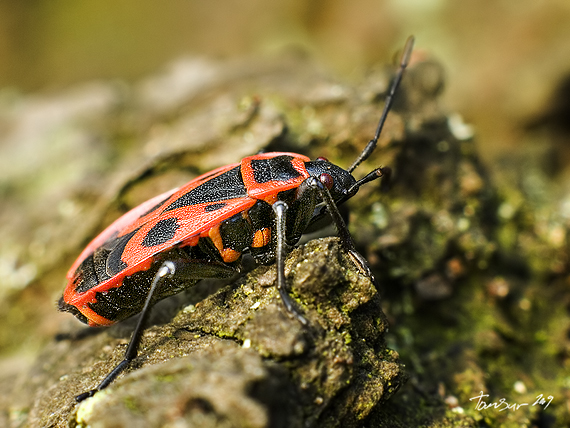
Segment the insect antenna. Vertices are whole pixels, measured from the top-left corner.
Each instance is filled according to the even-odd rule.
[[[410,59],[414,42],[414,37],[410,36],[407,40],[400,62],[399,68],[393,81],[386,99],[383,111],[378,124],[374,138],[370,140],[368,144],[353,163],[347,170],[348,172],[352,173],[358,165],[368,158],[375,148],[384,125],[388,113],[393,103],[393,99]]]

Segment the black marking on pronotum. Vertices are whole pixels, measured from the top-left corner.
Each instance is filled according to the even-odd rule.
[[[298,177],[301,175],[293,166],[291,162],[293,158],[292,156],[280,156],[270,159],[255,159],[251,160],[251,167],[253,171],[255,181],[258,183],[265,183],[271,181],[287,181]]]
[[[228,204],[226,203],[216,203],[209,205],[205,206],[204,210],[207,212],[210,212],[218,210],[222,208]]]
[[[160,245],[167,242],[175,236],[176,231],[180,226],[178,223],[176,218],[169,218],[158,221],[156,224],[147,234],[141,244],[142,246],[146,247],[150,247]]]
[[[241,175],[240,167],[238,166],[226,172],[205,182],[183,195],[164,209],[164,212],[188,206],[199,204],[217,202],[223,200],[238,198],[247,196],[247,191],[243,182]]]

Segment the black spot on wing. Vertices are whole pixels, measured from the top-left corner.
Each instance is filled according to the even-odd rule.
[[[251,160],[251,167],[253,171],[255,181],[258,183],[265,183],[271,181],[286,181],[300,176],[301,175],[293,166],[291,161],[294,157],[284,155],[283,156],[279,156],[269,159],[255,159]]]
[[[242,179],[240,165],[234,168],[206,181],[182,196],[165,208],[164,212],[183,207],[207,203],[214,203],[225,200],[243,197],[247,196],[247,191]]]
[[[176,218],[169,218],[158,221],[157,223],[147,234],[141,244],[142,246],[147,247],[151,247],[163,244],[171,239],[175,236],[176,231],[180,226],[178,223]]]
[[[205,206],[204,210],[207,212],[210,212],[218,210],[226,206],[228,204],[226,203],[216,203],[209,205]]]

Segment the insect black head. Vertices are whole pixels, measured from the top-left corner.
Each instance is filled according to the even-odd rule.
[[[317,178],[329,191],[335,201],[345,198],[349,189],[355,185],[356,181],[349,172],[323,159],[318,161],[318,160],[307,162],[305,165],[308,173],[313,177]]]

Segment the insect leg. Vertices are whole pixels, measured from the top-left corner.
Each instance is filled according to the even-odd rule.
[[[144,330],[146,322],[150,314],[152,306],[152,298],[160,280],[166,277],[170,277],[174,274],[176,269],[174,263],[170,261],[165,261],[159,269],[154,278],[149,292],[146,299],[142,312],[129,343],[123,359],[105,378],[95,389],[76,396],[75,401],[80,402],[92,396],[97,392],[105,388],[113,382],[116,378],[130,363],[137,356],[138,350]]]
[[[307,319],[301,315],[295,307],[292,300],[287,291],[287,285],[285,275],[285,247],[286,225],[286,214],[288,207],[286,203],[282,201],[277,201],[272,205],[276,220],[276,236],[277,240],[276,247],[277,283],[277,287],[282,301],[288,312],[296,318],[302,325],[308,325]]]
[[[205,278],[229,278],[238,271],[233,267],[224,263],[215,261],[208,261],[197,259],[189,259],[183,257],[164,261],[154,278],[149,291],[139,319],[132,335],[123,360],[112,370],[98,386],[97,388],[74,397],[78,403],[92,396],[97,392],[109,386],[117,377],[120,373],[126,369],[131,361],[136,358],[144,329],[154,303],[153,299],[160,281],[167,277],[172,277],[175,273],[179,276],[188,279],[193,279],[197,280]]]
[[[356,250],[353,240],[338,208],[328,189],[319,180],[314,177],[309,177],[306,181],[308,186],[317,190],[326,206],[327,210],[331,217],[336,228],[342,245],[362,273],[369,277],[372,282],[376,284],[376,281],[365,258]]]

